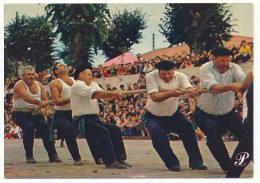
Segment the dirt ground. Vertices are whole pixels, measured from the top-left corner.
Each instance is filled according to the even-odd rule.
[[[87,163],[83,166],[74,166],[73,161],[68,151],[67,147],[60,147],[60,140],[56,141],[56,149],[60,158],[63,160],[63,163],[55,164],[57,163],[49,163],[47,154],[43,146],[41,139],[35,139],[34,148],[34,156],[38,164],[26,164],[22,140],[20,139],[16,139],[12,140],[4,140],[4,175],[5,179],[46,179],[50,178],[63,179],[72,179],[76,178],[80,179],[121,178],[196,178],[224,178],[225,175],[212,155],[206,145],[206,141],[199,141],[199,147],[205,164],[208,168],[208,170],[191,170],[188,165],[188,157],[186,151],[185,151],[181,141],[171,141],[170,143],[173,150],[179,159],[181,164],[181,172],[172,172],[167,169],[152,146],[151,140],[147,139],[146,140],[140,139],[124,139],[126,149],[128,158],[127,162],[131,163],[134,167],[121,170],[109,169],[105,169],[104,165],[96,165],[93,160],[86,142],[84,139],[78,139],[78,143],[82,159]],[[253,164],[251,163],[244,171],[241,177],[244,178],[253,178]],[[238,142],[225,142],[230,155],[232,154]]]

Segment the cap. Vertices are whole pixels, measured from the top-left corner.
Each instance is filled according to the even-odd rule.
[[[156,68],[160,70],[168,70],[166,71],[173,69],[175,67],[174,63],[166,60],[164,60],[160,62],[155,65],[155,69]]]
[[[232,55],[231,51],[228,49],[223,47],[220,47],[213,49],[210,53],[216,57],[217,56],[228,56]]]

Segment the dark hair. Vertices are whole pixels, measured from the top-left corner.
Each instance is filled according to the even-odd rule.
[[[79,65],[77,66],[75,71],[74,74],[74,79],[77,80],[80,73],[87,69],[90,69],[92,72],[92,66],[89,64],[85,64],[83,65]]]
[[[54,76],[58,77],[56,76],[58,75],[54,72],[57,70],[57,66],[56,68],[57,64],[60,64],[60,62],[56,62],[54,66],[53,67],[53,72]]]
[[[129,115],[133,116],[134,115],[130,112],[128,112],[126,116],[130,116]]]
[[[164,60],[160,62],[155,65],[155,69],[156,67],[160,72],[160,70],[164,70],[168,71],[174,68],[174,63],[166,60]]]

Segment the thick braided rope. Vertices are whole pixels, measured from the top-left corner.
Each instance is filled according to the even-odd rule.
[[[39,106],[33,105],[33,106],[25,108],[17,109],[13,109],[12,112],[28,112],[33,114],[31,115],[38,115],[40,112],[41,107]],[[141,90],[124,91],[122,91],[122,94],[125,95],[131,95],[136,94],[147,93],[147,89],[139,89]],[[197,92],[200,93],[207,93],[210,92],[206,89],[198,89]],[[186,90],[181,90],[181,91],[183,94],[188,93],[192,93],[193,91],[194,90],[184,89]],[[171,91],[168,89],[161,89],[158,91],[162,92]],[[53,103],[53,100],[51,100],[44,103],[47,105]]]
[[[136,94],[147,93],[147,89],[140,89],[140,90],[124,91],[122,91],[122,94],[125,95],[131,95]],[[208,93],[210,92],[206,89],[204,88],[202,89],[198,89],[197,92],[200,93]],[[191,93],[194,91],[189,89],[183,89],[185,90],[181,90],[181,91],[183,94],[187,93]],[[171,91],[168,89],[161,89],[158,91],[162,92]]]
[[[20,108],[14,109],[13,108],[12,112],[28,112],[33,114],[31,115],[35,115],[33,116],[40,114],[40,111],[41,107],[36,105],[31,106],[26,108],[24,108],[18,109]],[[47,105],[53,103],[53,100],[51,100],[44,103]]]

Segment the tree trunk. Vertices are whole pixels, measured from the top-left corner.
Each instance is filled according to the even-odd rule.
[[[76,60],[81,59],[82,55],[83,55],[82,52],[83,51],[82,46],[82,30],[83,29],[79,28],[75,30],[75,33],[73,39],[71,43],[71,54],[70,52],[71,61],[75,63]]]

